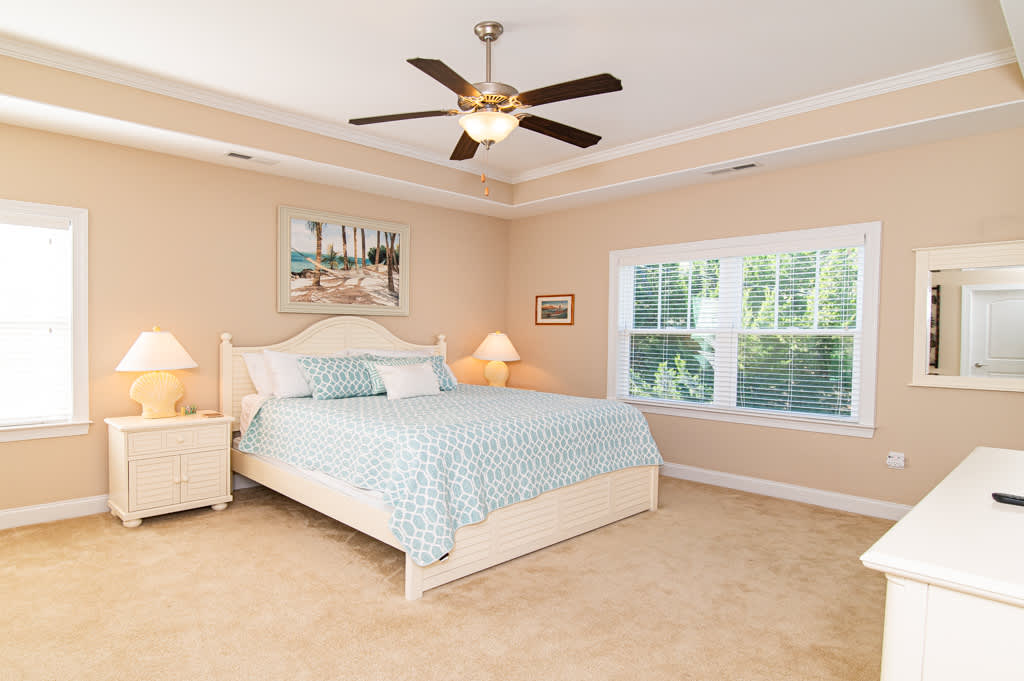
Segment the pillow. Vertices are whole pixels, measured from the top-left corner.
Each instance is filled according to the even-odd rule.
[[[395,400],[418,396],[435,395],[440,393],[439,381],[431,364],[427,362],[405,365],[396,365],[376,364],[372,365],[377,373],[381,378],[386,388],[388,400]]]
[[[440,355],[422,356],[391,357],[379,355],[364,355],[359,358],[364,360],[368,365],[374,378],[374,385],[377,393],[385,393],[385,386],[376,368],[377,365],[394,366],[407,366],[415,364],[430,364],[436,376],[441,390],[446,391],[453,390],[458,384],[457,380]]]
[[[308,355],[267,350],[263,350],[264,359],[272,385],[272,394],[277,397],[310,397],[312,391],[297,361],[299,357],[310,357],[319,355]],[[318,356],[341,356],[347,353],[332,353]]]
[[[242,357],[245,363],[250,377],[256,389],[257,393],[264,395],[269,395],[273,393],[273,384],[267,368],[264,356],[261,351],[256,353],[243,353]]]
[[[363,360],[351,357],[321,356],[299,356],[297,362],[310,388],[313,397],[320,400],[373,395],[385,390],[377,390],[373,379],[374,374]]]

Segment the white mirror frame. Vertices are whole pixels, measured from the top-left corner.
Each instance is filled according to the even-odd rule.
[[[931,284],[930,273],[935,270],[992,267],[1024,266],[1024,241],[1001,242],[915,249],[916,260],[913,363],[911,386],[1011,391],[1024,391],[1024,379],[929,375],[928,370],[929,344],[929,319]]]

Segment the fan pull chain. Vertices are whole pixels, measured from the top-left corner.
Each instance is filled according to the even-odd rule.
[[[486,175],[487,161],[489,157],[489,146],[484,148],[483,170],[480,177],[480,181],[484,186],[484,196],[489,198],[489,188],[486,183],[487,179]]]

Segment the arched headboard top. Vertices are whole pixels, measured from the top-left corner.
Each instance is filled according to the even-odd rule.
[[[240,415],[242,397],[255,392],[242,355],[267,349],[276,351],[315,355],[328,354],[350,349],[385,350],[429,350],[446,358],[446,344],[444,335],[437,335],[438,343],[431,345],[423,345],[404,341],[376,322],[365,318],[340,315],[317,322],[292,337],[271,345],[239,347],[233,345],[231,333],[221,333],[220,356],[220,411],[237,419]]]

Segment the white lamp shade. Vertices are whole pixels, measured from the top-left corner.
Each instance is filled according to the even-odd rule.
[[[479,111],[462,116],[459,122],[469,136],[478,143],[491,142],[497,143],[505,139],[519,124],[519,119],[512,115],[500,112]]]
[[[199,366],[171,333],[167,331],[160,331],[156,326],[153,331],[142,332],[138,338],[118,365],[115,371],[124,372],[137,372],[160,371],[191,368]]]
[[[483,360],[496,361],[516,361],[520,360],[520,356],[507,336],[500,332],[494,332],[489,334],[479,346],[473,354],[473,357]]]

